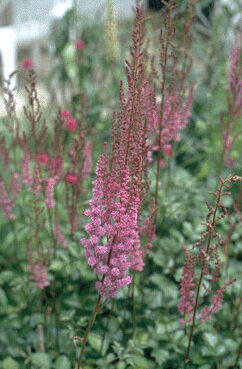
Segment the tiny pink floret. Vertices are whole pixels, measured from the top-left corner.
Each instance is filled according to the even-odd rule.
[[[65,181],[72,184],[76,184],[78,182],[78,178],[75,174],[69,173],[67,175],[66,173],[65,180]]]
[[[27,69],[25,70],[29,69],[32,69],[34,65],[33,61],[32,60],[27,58],[28,59],[26,59],[21,63],[22,69]]]
[[[42,165],[47,165],[49,162],[49,156],[46,154],[40,154],[38,157],[39,163]]]
[[[72,117],[67,117],[65,121],[65,124],[68,131],[71,132],[75,131],[76,127],[76,120]]]
[[[77,40],[75,43],[75,45],[76,49],[80,50],[84,50],[85,48],[85,44],[83,40]]]
[[[72,116],[71,112],[67,110],[63,111],[61,111],[60,114],[61,117],[64,118],[68,118]]]
[[[170,144],[166,144],[165,146],[164,144],[163,150],[165,154],[165,155],[170,156],[174,155],[173,154],[172,146]]]
[[[225,160],[226,165],[230,167],[233,167],[235,163],[235,159],[231,157],[226,157]]]

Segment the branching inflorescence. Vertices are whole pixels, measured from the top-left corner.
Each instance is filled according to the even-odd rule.
[[[45,231],[44,226],[47,220],[50,235],[51,249],[55,258],[57,242],[66,248],[67,242],[61,231],[57,205],[57,186],[63,181],[66,185],[65,190],[66,209],[72,238],[80,224],[80,215],[77,209],[83,198],[83,181],[89,177],[92,164],[92,144],[90,139],[86,140],[85,130],[83,124],[86,112],[86,105],[84,97],[79,119],[74,119],[70,111],[59,111],[55,120],[53,133],[42,116],[42,112],[36,86],[36,76],[31,63],[27,62],[22,66],[27,83],[25,88],[27,93],[28,105],[24,107],[24,113],[27,121],[25,126],[20,126],[16,113],[14,89],[11,89],[11,79],[15,74],[10,75],[10,80],[5,82],[5,104],[8,115],[5,124],[11,136],[10,148],[3,136],[0,140],[0,149],[4,167],[11,173],[10,185],[1,175],[0,180],[1,191],[0,202],[5,218],[13,220],[17,218],[13,211],[21,199],[25,204],[25,213],[31,209],[29,217],[33,222],[34,226],[28,249],[28,261],[32,260],[31,265],[29,263],[30,277],[35,281],[35,285],[41,289],[48,285],[47,280],[48,275],[44,271],[49,261],[49,246],[42,247],[42,238]],[[42,283],[37,283],[38,275],[42,272]],[[23,192],[28,193],[23,199]],[[45,284],[43,278],[47,278]]]
[[[221,114],[220,124],[222,140],[222,149],[219,166],[218,167],[218,174],[221,175],[222,166],[225,162],[227,166],[233,167],[234,163],[234,159],[230,155],[231,150],[238,138],[241,133],[239,127],[239,123],[241,118],[242,98],[242,77],[241,79],[242,71],[242,48],[238,46],[233,46],[231,53],[228,81],[227,108],[227,112]]]
[[[85,214],[90,218],[91,223],[87,224],[86,229],[90,237],[89,239],[82,239],[88,263],[98,275],[102,275],[101,279],[96,283],[99,293],[106,298],[117,294],[119,288],[131,283],[131,277],[126,276],[129,268],[139,270],[143,269],[142,259],[146,252],[142,250],[139,238],[141,233],[147,233],[146,227],[150,229],[152,234],[148,237],[153,240],[154,228],[151,224],[152,215],[142,228],[138,223],[144,200],[148,190],[147,177],[147,136],[144,106],[145,100],[146,82],[144,77],[143,58],[143,39],[144,35],[142,13],[142,8],[136,7],[136,20],[132,36],[133,45],[131,49],[131,62],[126,61],[126,73],[128,82],[127,95],[126,97],[122,82],[120,88],[120,107],[117,126],[114,117],[112,139],[112,153],[108,156],[106,144],[105,152],[100,158],[97,166],[96,177],[94,183],[93,198],[90,202],[91,209],[86,210]],[[147,247],[150,248],[150,241]]]
[[[233,283],[235,279],[230,280],[220,287],[219,287],[210,300],[210,305],[203,306],[200,312],[198,310],[201,304],[201,292],[203,292],[202,296],[211,295],[214,288],[217,284],[220,278],[220,274],[221,264],[219,256],[219,250],[223,243],[222,237],[218,232],[216,228],[218,222],[227,215],[227,210],[221,201],[222,197],[231,194],[226,190],[228,184],[241,181],[242,177],[236,176],[230,176],[224,180],[220,177],[220,184],[216,192],[211,193],[216,198],[214,208],[208,201],[206,204],[208,208],[208,212],[205,223],[206,229],[197,243],[193,247],[190,252],[186,246],[183,247],[186,254],[186,258],[183,268],[183,275],[181,279],[181,286],[180,291],[181,295],[178,307],[180,313],[185,317],[179,321],[183,326],[192,321],[190,332],[188,336],[189,340],[185,363],[189,362],[189,357],[191,345],[195,324],[198,324],[197,317],[202,324],[205,320],[211,319],[211,315],[216,312],[222,307],[224,292],[227,286]],[[196,272],[199,265],[200,271],[199,276],[196,278]]]
[[[147,155],[148,149],[146,116],[145,111],[146,90],[147,83],[145,79],[144,64],[144,48],[143,44],[144,32],[144,20],[142,16],[142,7],[136,6],[136,17],[132,35],[131,60],[126,62],[127,89],[126,93],[121,81],[120,86],[120,108],[118,116],[114,113],[112,135],[112,150],[109,155],[106,143],[104,147],[104,154],[100,156],[97,167],[93,190],[93,198],[90,202],[90,208],[84,212],[90,219],[90,223],[85,228],[90,238],[83,238],[81,241],[85,248],[85,253],[88,263],[99,277],[96,283],[99,295],[95,309],[85,333],[81,353],[79,359],[80,368],[84,353],[87,337],[100,307],[101,298],[115,297],[120,288],[131,283],[132,279],[127,273],[129,269],[142,270],[144,265],[143,258],[148,253],[154,238],[153,209],[142,227],[139,222],[142,209],[148,194]],[[142,233],[148,241],[146,246],[141,246],[140,237]]]
[[[189,83],[188,79],[192,61],[189,51],[192,39],[191,32],[194,16],[194,9],[195,1],[190,1],[187,6],[186,22],[182,35],[179,39],[176,33],[178,21],[176,11],[177,5],[174,0],[167,1],[161,0],[164,6],[162,17],[163,21],[163,25],[160,34],[160,64],[161,74],[160,78],[153,61],[151,63],[151,71],[147,77],[149,82],[147,87],[148,97],[146,102],[147,120],[147,127],[149,135],[149,141],[148,160],[152,162],[152,154],[156,152],[157,167],[156,172],[155,197],[155,216],[157,212],[159,183],[160,181],[160,168],[165,166],[164,156],[173,156],[172,143],[179,140],[179,132],[186,127],[192,106],[193,96],[193,84]],[[160,91],[158,95],[156,83],[158,77]],[[153,88],[153,79],[155,79]]]

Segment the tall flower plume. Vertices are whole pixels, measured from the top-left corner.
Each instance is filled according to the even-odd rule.
[[[92,221],[86,225],[86,230],[89,235],[89,239],[83,238],[81,241],[85,248],[85,253],[88,263],[99,277],[96,286],[101,296],[108,297],[114,297],[120,288],[130,283],[132,279],[127,276],[127,271],[132,265],[135,270],[143,270],[143,258],[145,254],[140,248],[140,235],[139,218],[148,189],[147,170],[147,127],[145,116],[146,85],[143,61],[143,42],[144,32],[143,27],[142,8],[136,7],[136,18],[132,36],[131,61],[126,61],[127,91],[124,90],[123,83],[120,84],[120,110],[116,118],[114,113],[112,136],[112,153],[108,154],[106,144],[104,154],[100,156],[96,172],[96,179],[93,183],[93,198],[90,202],[90,208],[84,212]]]

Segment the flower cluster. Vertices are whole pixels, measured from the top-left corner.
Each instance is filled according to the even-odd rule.
[[[64,118],[65,125],[68,131],[71,132],[75,131],[76,129],[76,125],[77,125],[76,121],[73,117],[70,111],[62,111],[61,113],[61,117]]]
[[[28,277],[33,280],[34,280],[35,284],[36,287],[42,289],[43,289],[51,284],[50,283],[47,279],[48,278],[48,274],[47,274],[39,253],[38,257],[39,258],[35,261],[33,257],[33,253],[32,244],[29,245],[28,256],[28,263],[30,276]]]
[[[229,91],[231,92],[233,96],[235,112],[239,115],[241,114],[242,102],[242,77],[241,79],[242,71],[242,65],[241,61],[242,55],[242,48],[240,47],[236,47],[236,46],[232,48],[230,65],[229,76]]]
[[[187,247],[183,246],[186,256],[183,268],[183,275],[180,281],[180,301],[178,307],[179,312],[184,315],[184,319],[180,319],[180,324],[185,324],[192,321],[192,326],[194,326],[200,304],[199,295],[202,286],[204,290],[203,296],[212,292],[213,287],[219,280],[221,265],[218,252],[218,248],[223,244],[222,236],[216,230],[217,222],[227,215],[226,207],[221,203],[221,197],[230,194],[224,191],[228,183],[230,183],[242,180],[242,177],[236,176],[230,176],[224,180],[220,177],[220,184],[217,190],[212,193],[216,198],[216,202],[214,208],[208,201],[206,204],[208,208],[208,212],[205,223],[206,229],[197,243],[193,247],[193,252],[188,251]],[[201,324],[206,320],[211,319],[211,314],[216,312],[220,309],[223,302],[223,297],[226,287],[233,283],[236,279],[232,279],[219,288],[211,300],[211,306],[206,306],[201,309],[200,318]],[[201,263],[200,277],[195,279],[195,269],[199,262]],[[192,334],[193,328],[190,333]]]
[[[231,150],[238,138],[241,132],[238,127],[241,115],[242,101],[242,81],[241,77],[242,73],[242,48],[236,46],[232,48],[230,64],[228,79],[228,85],[227,110],[227,114],[221,113],[221,130],[223,147],[221,157],[220,163],[219,174],[220,174],[223,161],[228,166],[232,167],[236,161],[229,155]]]
[[[152,118],[148,121],[150,124],[149,129],[151,137],[154,137],[154,141],[151,145],[148,154],[149,161],[151,161],[152,156],[152,152],[159,150],[159,147],[161,146],[162,150],[166,156],[172,156],[173,153],[171,143],[180,140],[179,132],[186,127],[188,123],[188,119],[191,114],[192,103],[193,99],[193,88],[191,87],[187,97],[183,103],[180,95],[175,91],[169,96],[167,98],[165,102],[164,107],[162,126],[161,134],[159,134],[160,118],[160,104],[156,104],[155,110],[150,112]],[[160,146],[158,142],[159,138],[160,138]]]
[[[34,65],[33,61],[32,60],[27,58],[28,59],[23,60],[21,64],[22,68],[23,69],[27,70],[29,69],[33,69]]]
[[[127,91],[124,90],[123,83],[120,84],[120,109],[117,122],[114,113],[112,136],[112,150],[110,158],[105,145],[105,153],[100,157],[97,168],[93,191],[93,198],[90,202],[91,209],[86,210],[85,213],[92,221],[84,227],[89,235],[89,239],[83,238],[81,241],[85,248],[85,253],[88,263],[100,278],[96,284],[99,294],[105,297],[114,297],[122,286],[128,285],[132,279],[127,275],[128,269],[141,271],[144,266],[144,257],[149,251],[153,238],[153,228],[150,224],[151,216],[144,226],[139,226],[140,216],[145,197],[148,193],[149,182],[147,176],[147,151],[148,147],[147,136],[147,126],[145,117],[146,83],[143,65],[143,42],[144,32],[143,27],[142,8],[136,7],[136,18],[132,36],[133,44],[131,48],[131,61],[126,61]],[[149,242],[142,248],[140,238],[142,231]]]
[[[86,45],[85,46],[85,42],[82,40],[78,40],[76,41],[75,42],[75,46],[77,50],[84,50]]]
[[[194,289],[195,285],[194,276],[194,262],[191,254],[185,245],[183,248],[186,254],[186,259],[184,263],[183,272],[183,276],[180,282],[181,287],[180,290],[181,296],[180,301],[178,307],[178,309],[180,313],[185,315],[186,319],[187,320],[181,319],[179,320],[180,324],[184,325],[186,321],[187,322],[188,322],[192,320],[192,318],[191,314],[193,313],[195,300],[194,299]]]
[[[16,215],[12,213],[12,208],[14,207],[14,203],[8,198],[8,194],[6,190],[4,181],[2,180],[0,180],[0,204],[2,208],[5,218],[10,220],[14,220],[16,219]]]
[[[58,242],[64,247],[62,248],[66,248],[67,246],[67,242],[64,235],[61,233],[60,226],[57,216],[56,215],[55,226],[55,231],[57,242]]]
[[[222,308],[222,304],[224,301],[224,292],[227,286],[233,283],[236,279],[233,279],[229,281],[222,286],[220,288],[211,300],[211,306],[206,305],[201,311],[201,323],[205,322],[205,320],[210,320],[211,318],[211,314],[214,313],[215,313]]]
[[[94,182],[93,194],[93,198],[90,202],[91,209],[85,210],[85,214],[89,217],[91,221],[85,228],[91,239],[84,238],[81,240],[85,248],[85,253],[88,263],[96,273],[103,277],[95,284],[100,294],[105,297],[115,297],[119,288],[128,284],[131,282],[131,278],[126,275],[127,271],[131,264],[128,260],[136,239],[138,230],[137,226],[139,199],[130,193],[129,169],[127,167],[123,170],[121,183],[118,179],[115,173],[108,173],[108,161],[107,154],[100,157],[97,167],[96,174],[97,178]]]

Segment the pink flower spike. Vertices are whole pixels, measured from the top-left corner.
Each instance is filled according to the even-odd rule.
[[[64,118],[68,118],[72,116],[71,112],[67,110],[63,111],[61,111],[60,114],[61,117]]]
[[[84,50],[85,48],[85,44],[83,40],[77,40],[75,43],[75,45],[76,49],[80,50]]]
[[[161,159],[159,163],[159,164],[161,168],[165,168],[166,167],[166,163]]]
[[[29,69],[33,69],[34,64],[32,60],[27,58],[28,59],[26,59],[21,63],[22,69],[27,69],[25,70]]]
[[[69,173],[70,174],[66,174],[65,179],[65,181],[72,184],[76,184],[78,182],[78,178],[75,174]]]
[[[38,157],[39,163],[42,165],[48,165],[49,161],[49,156],[46,154],[40,154]]]
[[[58,219],[56,219],[55,225],[55,229],[56,237],[57,241],[61,244],[63,248],[66,248],[67,246],[67,241],[65,240],[65,236],[61,233],[59,221],[58,223]]]
[[[234,159],[231,157],[226,157],[225,160],[226,165],[230,167],[233,167],[235,163],[235,159]]]
[[[91,172],[92,166],[92,143],[90,140],[86,142],[85,147],[84,156],[85,154],[85,159],[84,161],[82,170],[83,178],[89,178]]]
[[[10,220],[14,220],[16,219],[16,215],[12,214],[12,209],[15,204],[10,200],[9,201],[7,190],[6,192],[5,184],[3,180],[1,180],[0,183],[0,205],[2,208],[4,215],[5,218]]]
[[[53,172],[57,171],[61,168],[63,161],[61,157],[57,156],[58,157],[53,158],[51,162],[51,169]]]
[[[45,202],[48,209],[53,208],[55,207],[54,192],[54,187],[57,183],[58,179],[57,175],[56,177],[46,179],[47,183],[46,190],[46,195]]]
[[[76,127],[76,122],[74,118],[70,116],[70,117],[67,118],[65,122],[66,127],[69,132],[71,132],[75,131]]]
[[[170,144],[166,144],[165,146],[164,144],[163,150],[165,154],[165,155],[170,156],[174,155],[173,154],[172,146]]]

